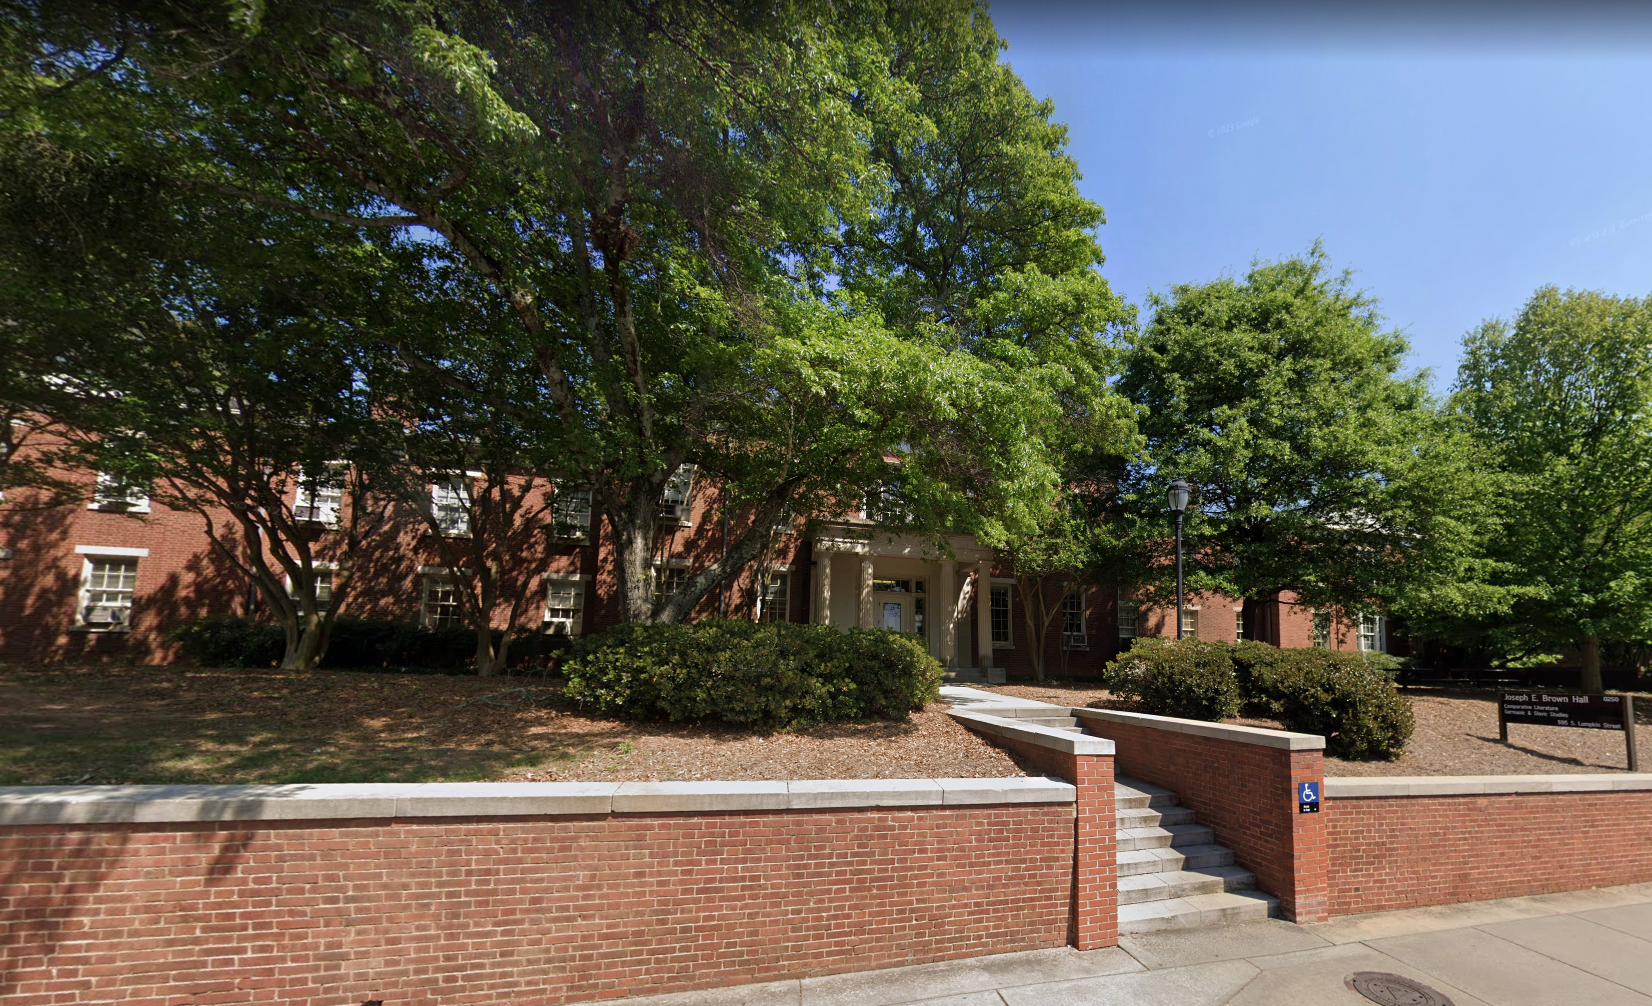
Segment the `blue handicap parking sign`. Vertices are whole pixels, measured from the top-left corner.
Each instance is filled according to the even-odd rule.
[[[1298,784],[1298,795],[1299,813],[1307,814],[1312,813],[1318,813],[1320,809],[1320,782],[1303,782]]]

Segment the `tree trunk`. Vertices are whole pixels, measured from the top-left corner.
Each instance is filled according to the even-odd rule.
[[[1600,661],[1600,640],[1598,635],[1592,633],[1584,636],[1580,643],[1581,669],[1581,687],[1584,692],[1591,694],[1602,694],[1604,690]]]
[[[475,664],[478,677],[491,677],[497,673],[496,656],[493,644],[491,627],[486,625],[476,625],[475,630],[476,639]]]

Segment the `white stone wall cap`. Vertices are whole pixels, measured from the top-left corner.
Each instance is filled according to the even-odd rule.
[[[1652,790],[1652,773],[1583,773],[1544,775],[1364,777],[1332,777],[1325,780],[1324,793],[1327,798],[1357,799],[1362,798],[1518,794],[1642,791]]]
[[[856,779],[852,780],[795,780],[787,783],[790,809],[818,809],[897,806],[934,806],[943,804],[942,786],[934,779]]]
[[[1063,780],[1012,777],[968,779],[872,779],[723,782],[330,784],[279,785],[24,786],[0,787],[0,826],[117,823],[161,823],[538,816],[829,809],[1075,801],[1077,792]]]
[[[979,734],[997,736],[1073,755],[1113,755],[1115,751],[1114,743],[1108,739],[1037,724],[1019,722],[1013,718],[998,716],[975,710],[953,708],[948,714]]]
[[[1078,719],[1117,723],[1285,750],[1322,750],[1325,746],[1324,736],[1247,726],[1225,724],[1116,710],[1073,707],[1069,712]]]
[[[966,805],[1044,803],[1076,803],[1077,788],[1067,781],[1053,777],[1007,777],[1003,778],[960,778],[935,780],[942,789],[944,805]]]

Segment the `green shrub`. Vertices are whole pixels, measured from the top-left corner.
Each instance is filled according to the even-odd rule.
[[[1238,714],[1241,694],[1230,647],[1221,643],[1148,637],[1137,639],[1131,649],[1115,658],[1103,671],[1107,687],[1143,712],[1193,719],[1216,721]]]
[[[407,623],[340,615],[335,621],[321,667],[331,669],[413,671],[463,673],[472,672],[477,638],[469,627],[431,629]],[[183,657],[197,665],[211,667],[269,667],[278,665],[285,650],[285,633],[278,623],[223,615],[206,615],[173,630],[167,638],[179,644]],[[544,666],[552,655],[568,645],[566,639],[528,630],[518,630],[512,641],[509,664],[514,668]],[[496,645],[502,633],[495,631]]]
[[[206,615],[171,631],[166,638],[179,644],[182,655],[188,660],[203,667],[269,667],[279,663],[285,648],[285,635],[280,625],[227,615]]]
[[[567,680],[565,694],[602,714],[631,719],[710,721],[775,728],[878,717],[900,720],[937,697],[941,669],[918,638],[880,630],[853,629],[845,633],[827,626],[710,619],[696,624],[622,625],[578,641],[560,667]]]
[[[1355,760],[1391,759],[1401,754],[1416,725],[1409,701],[1397,692],[1389,675],[1374,666],[1360,654],[1319,649],[1280,649],[1270,647],[1272,659],[1258,649],[1236,662],[1248,662],[1247,692],[1253,702],[1265,706],[1287,730],[1319,734],[1327,738],[1327,752],[1338,757]],[[1243,644],[1257,648],[1264,644]]]

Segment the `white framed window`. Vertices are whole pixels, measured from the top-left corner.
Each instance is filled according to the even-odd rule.
[[[1235,639],[1242,642],[1245,638],[1245,624],[1244,620],[1243,609],[1237,607],[1233,609],[1235,621]]]
[[[1088,640],[1085,616],[1084,591],[1082,587],[1071,592],[1063,599],[1062,626],[1062,636],[1063,646],[1072,650],[1088,650]]]
[[[87,509],[111,512],[138,513],[148,513],[151,509],[148,493],[143,487],[131,484],[110,472],[98,472],[93,497]]]
[[[311,567],[315,582],[317,609],[324,612],[330,608],[332,596],[336,563],[316,563]],[[297,595],[292,577],[289,574],[286,578],[286,586],[289,596],[296,601]]]
[[[690,526],[692,522],[692,490],[696,466],[692,464],[681,464],[673,473],[666,483],[661,495],[660,504],[660,511],[662,519],[674,520],[683,526]]]
[[[1312,646],[1316,648],[1328,648],[1330,644],[1331,628],[1331,615],[1329,611],[1312,611]]]
[[[1138,634],[1139,607],[1135,601],[1125,598],[1120,591],[1117,601],[1117,619],[1118,635],[1120,639],[1135,639]]]
[[[684,566],[675,565],[663,566],[656,565],[654,572],[653,599],[656,604],[662,602],[668,597],[673,595],[685,585],[688,569]]]
[[[430,502],[431,514],[440,533],[445,536],[466,537],[471,534],[471,484],[466,478],[431,484],[430,489]]]
[[[463,610],[459,592],[461,588],[453,574],[444,569],[433,569],[422,574],[421,622],[426,628],[441,629],[461,627],[464,623]]]
[[[556,535],[563,538],[584,539],[588,536],[593,514],[592,494],[590,489],[559,488],[552,506],[552,519]]]
[[[1386,616],[1374,614],[1361,613],[1359,627],[1359,650],[1367,652],[1387,652],[1386,627]]]
[[[136,581],[138,557],[93,554],[84,556],[82,583],[74,624],[87,629],[106,631],[124,631],[129,629]]]
[[[995,584],[990,585],[990,602],[989,607],[991,640],[994,648],[1013,648],[1011,584]]]
[[[583,610],[585,594],[585,580],[579,577],[553,574],[548,574],[546,578],[547,586],[546,605],[543,629],[548,633],[577,637],[582,633]]]
[[[759,602],[759,620],[765,622],[789,622],[789,586],[791,575],[790,570],[781,570],[770,573],[763,587]]]
[[[1200,608],[1183,607],[1181,623],[1181,639],[1198,639],[1199,617]]]
[[[330,466],[324,472],[314,474],[305,473],[301,478],[295,494],[293,513],[296,521],[336,526],[339,520],[343,497],[342,466]]]

